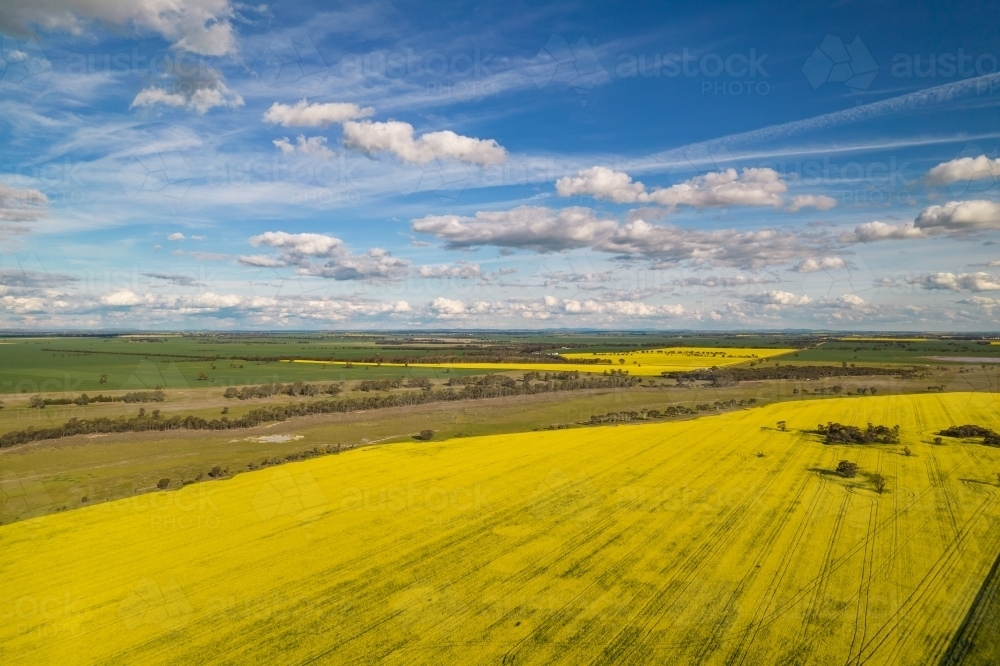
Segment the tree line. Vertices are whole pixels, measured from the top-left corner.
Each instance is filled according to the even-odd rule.
[[[687,371],[666,371],[660,374],[665,378],[686,381],[709,381],[715,388],[745,381],[776,380],[815,380],[836,377],[895,376],[908,379],[916,374],[914,368],[885,368],[866,366],[829,365],[813,366],[777,365],[773,366],[752,367],[733,367],[715,368]]]
[[[226,389],[222,395],[226,398],[236,398],[243,400],[254,398],[265,398],[277,395],[302,396],[314,396],[322,394],[331,395],[338,395],[342,390],[342,386],[338,384],[313,384],[304,382],[300,380],[287,384],[276,383],[239,387],[241,388],[231,387]]]
[[[589,424],[597,424],[624,422],[674,417],[684,415],[692,415],[714,410],[730,409],[738,407],[748,407],[756,404],[756,398],[749,399],[718,401],[712,404],[700,404],[692,408],[681,405],[672,405],[667,407],[662,411],[655,409],[645,409],[638,411],[629,411],[611,412],[601,415],[592,415],[589,420]]]
[[[449,388],[436,390],[332,400],[323,400],[260,407],[236,418],[207,419],[191,415],[163,416],[158,409],[147,415],[143,408],[137,416],[103,417],[88,419],[72,418],[63,425],[50,428],[29,428],[0,435],[0,449],[34,441],[53,439],[82,434],[186,430],[224,430],[250,428],[299,416],[363,411],[448,401],[478,399],[590,389],[627,388],[637,385],[638,380],[618,371],[610,375],[581,378],[533,382],[526,380],[519,383],[509,378],[513,384],[484,382],[465,386],[460,390]]]
[[[120,396],[106,396],[102,394],[91,397],[84,393],[75,398],[43,398],[39,395],[32,396],[29,400],[29,408],[42,409],[47,406],[54,405],[68,405],[72,404],[82,406],[92,403],[109,403],[116,402],[135,403],[164,402],[166,398],[163,390],[157,389],[153,391],[130,392]]]

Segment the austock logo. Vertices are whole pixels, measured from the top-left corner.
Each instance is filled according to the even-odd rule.
[[[269,479],[253,498],[252,505],[261,520],[266,521],[279,517],[291,516],[300,521],[308,521],[316,518],[325,512],[329,506],[327,499],[311,473],[303,472],[296,474],[284,468],[278,468],[272,473]]]
[[[0,517],[7,522],[12,518],[21,519],[44,514],[49,512],[53,505],[53,501],[43,485],[39,480],[28,477],[20,478],[11,470],[5,469],[0,471]]]
[[[435,194],[441,202],[450,203],[457,201],[472,179],[473,170],[458,161],[446,162],[436,159],[424,164],[400,165],[395,168],[392,174],[393,181],[400,193],[405,196],[421,193]]]
[[[858,93],[866,91],[871,85],[879,70],[878,66],[860,37],[856,36],[852,42],[846,45],[841,38],[828,34],[803,65],[802,70],[812,87],[816,89],[827,83],[842,83],[853,92]]]
[[[36,38],[17,39],[4,35],[0,35],[0,89],[14,87],[32,94],[38,94],[45,88],[52,73],[53,68]]]
[[[191,186],[194,177],[192,171],[181,154],[177,151],[159,152],[134,151],[129,157],[116,175],[116,180],[129,198],[147,197],[156,199],[169,204],[175,204],[184,198]]]
[[[609,80],[609,75],[586,39],[582,36],[572,45],[563,37],[553,34],[529,64],[528,75],[539,89],[552,85],[571,87],[580,95],[581,106],[585,106],[587,102],[586,96],[594,88]]]
[[[83,632],[79,606],[81,599],[68,590],[61,593],[46,594],[42,596],[28,595],[17,597],[0,597],[0,625],[14,627],[18,636],[31,636],[37,639],[51,639],[70,636],[80,636]],[[4,655],[0,647],[0,658]]]
[[[577,521],[590,521],[596,519],[601,507],[601,497],[587,474],[582,470],[572,478],[560,469],[552,469],[546,477],[536,488],[529,499],[530,511],[537,519],[544,520],[559,518],[567,518]]]
[[[183,627],[191,620],[194,610],[178,583],[172,579],[162,586],[154,579],[143,576],[118,607],[118,616],[128,629],[133,631],[145,626],[150,626],[167,630],[173,630]]]
[[[329,65],[311,38],[304,34],[283,35],[275,37],[258,53],[250,66],[251,75],[262,86],[293,83],[300,87],[305,86],[307,90],[317,88],[323,81],[328,73]]]
[[[1000,178],[1000,164],[997,146],[988,154],[983,147],[970,143],[953,159],[953,172],[945,185],[952,197],[959,197],[981,195],[995,189]]]
[[[123,390],[141,390],[163,388],[190,388],[189,383],[185,380],[176,363],[172,361],[161,369],[154,362],[143,359],[120,387]]]

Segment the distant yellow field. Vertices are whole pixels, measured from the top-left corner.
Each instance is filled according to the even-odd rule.
[[[795,349],[707,348],[679,347],[639,351],[608,353],[572,353],[560,355],[570,360],[587,359],[608,360],[612,363],[590,364],[554,363],[453,363],[433,364],[411,363],[408,367],[471,369],[487,371],[521,371],[560,372],[575,371],[600,374],[612,369],[625,369],[632,375],[645,376],[658,376],[665,371],[681,371],[738,364],[794,352]],[[296,360],[297,363],[316,363],[343,366],[344,362]],[[382,363],[383,367],[403,367],[402,364]],[[358,366],[375,364],[353,363]]]
[[[568,359],[595,359],[610,360],[615,364],[620,364],[620,359],[625,359],[625,365],[643,364],[642,365],[705,367],[728,365],[747,362],[752,360],[768,358],[794,352],[794,349],[691,347],[673,347],[656,349],[619,352],[566,353],[560,355]]]
[[[1000,428],[996,397],[985,394],[938,394],[802,401],[676,423],[592,428],[383,446],[306,461],[0,527],[0,664],[401,663],[924,664],[941,662],[1000,551],[997,488],[1000,451],[972,441],[930,442],[936,429],[959,422]],[[902,426],[902,445],[826,446],[805,430],[829,420]],[[999,627],[980,606],[965,627],[977,650],[996,650]],[[831,474],[841,458],[859,463],[861,474],[850,480]],[[877,493],[867,475],[877,472],[889,479],[884,494]]]

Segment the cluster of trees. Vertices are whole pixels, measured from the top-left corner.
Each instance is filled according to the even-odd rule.
[[[708,381],[717,387],[744,381],[775,380],[815,380],[836,377],[884,376],[898,376],[902,378],[912,377],[915,371],[911,368],[883,368],[877,367],[833,365],[813,366],[777,365],[771,366],[714,368],[690,371],[664,371],[662,377],[683,381]]]
[[[524,373],[522,381],[548,381],[552,380],[563,381],[578,379],[580,376],[580,371],[549,372],[543,373],[536,371]],[[612,371],[604,370],[603,375],[620,376],[625,376],[629,374],[627,370],[610,370]]]
[[[713,409],[718,410],[730,408],[752,406],[758,401],[754,398],[743,400],[737,400],[717,401],[713,404],[701,404],[691,408],[681,405],[672,405],[667,407],[662,411],[654,409],[650,410],[610,412],[602,415],[592,415],[589,420],[589,424],[597,424],[626,422],[634,420],[644,420],[666,418],[709,411]]]
[[[881,425],[868,424],[865,430],[855,427],[832,422],[829,422],[825,425],[819,423],[818,432],[825,435],[827,444],[845,444],[898,443],[900,427],[896,425],[891,428]]]
[[[983,437],[984,445],[1000,447],[1000,435],[991,429],[981,426],[968,424],[960,426],[953,426],[943,430],[938,433],[939,435],[958,438]]]
[[[839,385],[835,385],[831,387],[820,387],[812,390],[813,394],[824,395],[830,394],[835,395],[840,395],[843,391],[843,387]],[[810,393],[810,389],[806,388],[801,390],[802,395]],[[798,389],[794,389],[792,394],[797,395],[801,392]],[[866,391],[869,389],[863,389]]]
[[[658,410],[627,411],[611,412],[601,415],[592,415],[589,420],[589,424],[597,424],[627,422],[635,420],[645,420],[676,416],[686,414],[695,414],[695,410],[682,406],[669,406],[662,412]]]
[[[381,391],[402,388],[404,385],[401,379],[377,379],[375,380],[364,380],[353,390],[366,392],[375,391]],[[411,377],[405,382],[405,387],[410,388],[419,388],[428,391],[433,387],[431,382],[428,378],[418,377]]]
[[[430,380],[424,377],[410,377],[406,384],[407,388],[419,388],[426,391],[432,390],[433,386]]]
[[[846,478],[852,478],[856,476],[858,467],[856,463],[842,459],[838,464],[836,471],[838,474]]]
[[[83,434],[179,430],[226,430],[256,427],[264,423],[282,421],[298,416],[363,411],[436,402],[536,394],[549,392],[594,389],[622,388],[634,386],[638,381],[622,372],[611,375],[532,383],[524,381],[520,384],[512,381],[514,386],[503,384],[467,385],[462,390],[448,389],[370,396],[347,399],[292,403],[257,408],[238,418],[207,419],[191,415],[163,417],[158,409],[147,415],[143,409],[137,416],[129,417],[82,419],[73,418],[61,426],[37,429],[33,427],[0,435],[0,448],[36,441]]]
[[[250,470],[282,464],[284,462],[291,462],[329,454],[339,453],[341,449],[354,448],[351,444],[338,444],[334,445],[328,445],[321,447],[315,447],[311,449],[287,454],[283,458],[275,457],[264,458],[260,464],[253,462],[248,463],[247,468]]]
[[[853,478],[858,474],[859,464],[846,460],[842,460],[837,464],[836,473],[845,478]],[[875,489],[879,494],[883,493],[887,484],[887,479],[879,473],[873,473],[867,475]]]
[[[42,409],[47,406],[54,405],[68,405],[72,404],[82,406],[92,403],[104,403],[117,402],[134,403],[163,402],[166,398],[163,390],[157,389],[153,391],[130,392],[120,396],[106,396],[102,394],[93,397],[83,394],[75,398],[43,398],[37,394],[29,399],[29,408]]]
[[[337,395],[343,390],[340,384],[329,384],[323,385],[306,383],[300,380],[288,384],[277,383],[249,386],[238,388],[233,387],[227,388],[223,394],[224,398],[236,398],[243,400],[254,398],[265,398],[275,395],[304,396],[314,396],[322,394],[331,395]]]
[[[354,388],[355,391],[361,391],[365,392],[376,391],[384,391],[394,389],[402,388],[402,381],[399,379],[377,379],[375,380],[362,380],[359,385]]]
[[[487,385],[501,385],[516,386],[517,381],[506,375],[492,374],[490,375],[478,375],[470,376],[452,377],[445,383],[448,386]],[[538,379],[538,373],[527,373],[523,376],[529,380],[533,378]]]

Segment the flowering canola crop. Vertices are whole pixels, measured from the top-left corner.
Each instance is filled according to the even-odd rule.
[[[987,649],[997,644],[997,623],[973,603],[1000,552],[997,486],[1000,452],[971,439],[932,443],[935,431],[953,424],[975,423],[1000,430],[996,398],[987,394],[938,394],[801,401],[675,423],[587,428],[373,447],[47,516],[0,527],[0,664],[304,663],[836,663],[938,663],[961,628]],[[901,425],[900,445],[827,446],[810,430],[825,421]],[[848,480],[831,472],[845,459],[859,464],[859,474]],[[881,494],[870,481],[875,472],[888,479]]]

